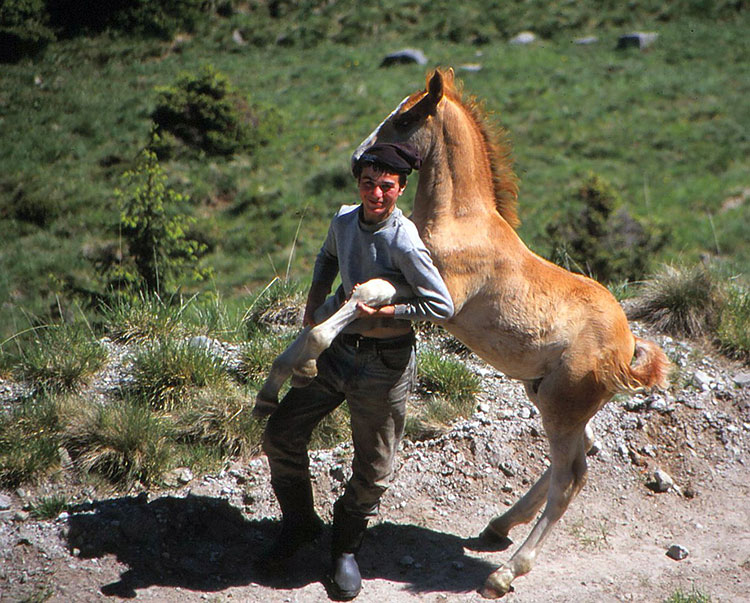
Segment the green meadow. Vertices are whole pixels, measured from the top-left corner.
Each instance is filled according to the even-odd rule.
[[[187,235],[206,246],[200,265],[213,275],[200,283],[184,282],[184,292],[210,291],[243,308],[274,277],[305,283],[331,216],[340,204],[356,202],[356,190],[348,169],[351,150],[408,94],[423,87],[428,69],[452,65],[466,93],[483,100],[490,119],[509,133],[520,183],[520,235],[537,253],[552,257],[548,225],[575,219],[577,189],[592,172],[610,184],[631,216],[666,233],[666,244],[646,262],[652,271],[667,263],[709,262],[727,278],[746,280],[750,263],[750,36],[746,2],[676,2],[660,9],[659,3],[511,2],[498,7],[489,2],[310,2],[226,3],[192,26],[165,39],[108,30],[57,39],[35,56],[0,66],[0,341],[56,315],[92,317],[91,294],[102,291],[101,277],[93,267],[98,253],[123,245],[117,191],[148,139],[159,89],[211,65],[263,116],[272,112],[280,125],[265,142],[245,152],[218,156],[177,146],[161,163],[170,187],[184,197],[182,210],[196,218]],[[379,67],[385,54],[404,48],[420,48],[429,63]],[[659,33],[648,49],[616,49],[619,35],[638,30]],[[526,29],[537,32],[535,43],[512,45],[509,38]],[[597,36],[595,44],[575,43],[583,36]]]

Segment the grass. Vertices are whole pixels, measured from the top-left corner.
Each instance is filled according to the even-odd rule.
[[[668,265],[643,284],[630,313],[631,318],[643,320],[663,332],[690,337],[700,337],[715,329],[722,305],[721,290],[716,278],[705,266],[700,264],[685,268]]]
[[[172,465],[173,454],[168,422],[164,416],[155,413],[138,399],[126,398],[103,406],[89,404],[82,407],[80,413],[66,426],[64,438],[78,469],[84,474],[99,474],[114,483],[128,487],[138,481],[147,486],[159,482],[165,473]]]
[[[407,418],[405,429],[406,437],[417,440],[433,436],[445,430],[452,422],[461,417],[470,417],[475,407],[475,396],[480,390],[480,380],[460,361],[443,353],[437,348],[427,346],[419,351],[418,360],[418,382],[419,399],[412,402],[417,407]]]
[[[9,413],[0,414],[0,487],[13,488],[27,482],[39,481],[57,469],[60,461],[58,450],[61,440],[59,407],[55,398],[44,396],[25,399]]]
[[[664,600],[664,603],[709,603],[713,600],[711,596],[701,590],[696,590],[694,586],[689,592],[684,591],[681,589],[676,590],[671,596]]]
[[[188,342],[168,339],[149,343],[144,349],[136,354],[133,360],[133,382],[131,393],[149,404],[156,409],[170,410],[186,401],[192,389],[221,384],[227,379],[226,369],[221,359],[203,346],[192,345]]]
[[[53,496],[41,497],[32,504],[29,511],[30,515],[36,519],[45,520],[53,519],[57,517],[68,508],[68,498],[58,495]]]
[[[306,279],[334,209],[357,198],[348,171],[349,152],[407,94],[423,86],[426,67],[411,64],[380,70],[380,60],[386,51],[416,44],[427,54],[430,66],[482,63],[480,72],[457,71],[467,91],[478,96],[512,136],[521,185],[521,236],[539,253],[550,253],[544,230],[560,206],[569,202],[568,191],[592,172],[602,175],[617,188],[629,212],[651,223],[670,226],[670,242],[651,263],[695,261],[709,253],[746,278],[750,257],[742,224],[747,224],[750,202],[729,202],[742,197],[750,164],[750,119],[742,102],[749,92],[743,69],[748,50],[748,11],[731,14],[724,1],[701,13],[687,3],[623,5],[509,3],[485,12],[477,5],[405,2],[392,5],[399,26],[382,27],[375,38],[363,36],[359,28],[379,26],[365,3],[333,3],[311,12],[312,3],[289,4],[279,19],[270,19],[261,9],[207,21],[179,45],[110,34],[54,42],[39,58],[4,66],[0,89],[0,114],[4,135],[23,130],[24,136],[0,148],[0,222],[4,235],[0,266],[0,301],[4,308],[0,334],[3,339],[24,328],[24,311],[44,317],[57,292],[73,299],[100,286],[93,266],[81,249],[118,244],[118,212],[114,191],[122,173],[132,168],[137,152],[146,143],[159,86],[171,85],[180,74],[212,65],[253,102],[274,108],[283,118],[283,130],[257,150],[225,158],[177,153],[163,162],[170,186],[189,197],[187,210],[198,219],[189,234],[209,246],[206,261],[216,278],[205,286],[228,298],[243,298],[276,276]],[[618,34],[633,28],[659,31],[659,41],[647,52],[614,50]],[[533,26],[543,37],[530,47],[516,47],[505,43],[512,34]],[[592,47],[571,44],[572,38],[595,32],[601,41]],[[230,41],[235,28],[249,41],[244,47]],[[50,273],[62,284],[62,293],[49,284]],[[248,63],[265,65],[263,70],[247,70]]]
[[[105,365],[107,354],[103,346],[93,338],[93,334],[80,324],[55,324],[43,325],[33,331],[33,336],[27,344],[19,347],[19,359],[15,367],[16,377],[28,382],[38,391],[59,393],[77,391],[89,382],[95,373]]]

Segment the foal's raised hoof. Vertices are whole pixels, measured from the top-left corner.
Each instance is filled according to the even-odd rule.
[[[252,411],[252,416],[256,418],[263,418],[273,413],[278,406],[278,399],[274,398],[264,397],[261,391],[256,397],[255,405]]]
[[[499,533],[493,529],[491,522],[485,528],[479,535],[479,539],[484,546],[489,550],[504,550],[512,544],[512,540],[507,535]]]

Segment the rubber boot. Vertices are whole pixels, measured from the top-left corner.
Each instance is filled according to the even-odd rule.
[[[356,555],[360,548],[367,527],[368,519],[353,516],[346,511],[340,500],[334,503],[332,537],[332,565],[329,577],[330,595],[334,600],[347,601],[356,597],[361,590],[362,586],[360,570],[356,559]]]
[[[256,563],[261,569],[275,569],[292,558],[303,545],[313,541],[320,535],[324,524],[314,510],[312,488],[309,481],[301,482],[281,485],[272,483],[273,488],[282,511],[282,527],[274,542],[260,556]]]

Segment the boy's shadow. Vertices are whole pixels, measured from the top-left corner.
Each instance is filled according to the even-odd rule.
[[[129,567],[118,582],[101,586],[102,594],[134,599],[138,590],[154,585],[179,587],[196,591],[215,592],[233,586],[256,584],[272,588],[292,589],[323,580],[329,558],[330,536],[327,529],[317,542],[302,548],[294,558],[289,570],[271,574],[253,566],[260,552],[272,542],[279,528],[278,522],[270,520],[250,521],[224,499],[196,496],[181,498],[166,496],[148,502],[146,495],[125,497],[79,505],[69,511],[68,549],[78,549],[81,558],[96,558],[111,554]],[[359,558],[363,579],[378,578],[405,583],[412,592],[466,592],[475,590],[496,566],[489,562],[466,554],[465,550],[488,550],[475,539],[468,539],[418,526],[386,523],[371,527]]]

